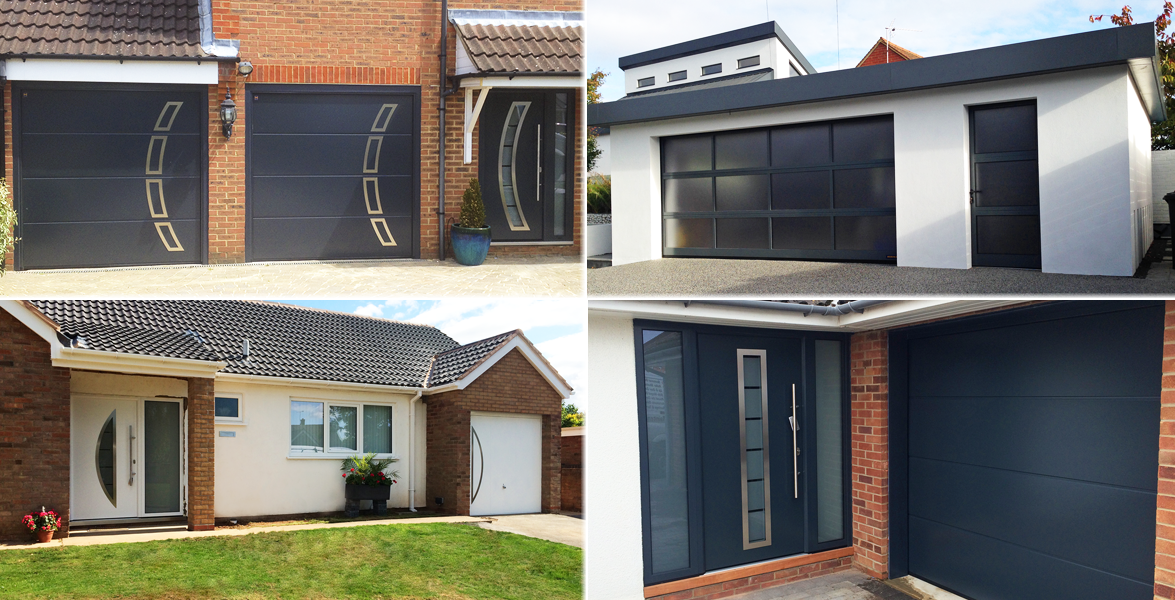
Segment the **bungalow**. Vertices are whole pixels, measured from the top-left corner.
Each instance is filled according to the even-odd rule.
[[[191,0],[134,2],[33,0],[0,6],[0,77],[4,82],[4,153],[19,223],[12,264],[15,269],[36,269],[304,260],[445,258],[445,230],[458,216],[462,193],[472,177],[480,180],[496,254],[579,254],[582,176],[582,20],[579,0],[537,0],[492,4],[455,0],[423,8],[389,0],[355,3],[338,0],[281,2]]]
[[[1144,24],[913,60],[896,61],[818,74],[777,24],[770,22],[620,58],[627,96],[588,107],[588,126],[608,127],[612,182],[613,265],[675,257],[729,257],[891,262],[903,266],[967,269],[974,266],[1018,267],[1057,273],[1132,276],[1153,240],[1152,221],[1150,123],[1166,120],[1153,23]]]
[[[243,301],[4,301],[0,302],[0,513],[0,539],[21,536],[20,515],[42,505],[55,509],[74,524],[186,519],[189,530],[210,530],[219,518],[340,511],[344,505],[341,459],[363,452],[397,460],[398,479],[391,489],[390,506],[474,515],[559,511],[561,402],[573,391],[519,330],[463,345],[433,327],[270,303]]]
[[[853,568],[880,579],[910,576],[972,600],[1045,598],[1147,600],[1175,596],[1175,515],[1175,397],[1175,302],[1082,301],[1054,302],[930,300],[849,302],[828,306],[778,301],[593,301],[589,303],[589,363],[594,422],[610,424],[593,430],[592,462],[609,465],[606,473],[589,472],[586,494],[622,499],[635,509],[596,512],[588,522],[587,590],[593,600],[717,598]]]

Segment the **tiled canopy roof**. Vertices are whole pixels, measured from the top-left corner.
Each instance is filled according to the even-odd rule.
[[[155,57],[202,57],[198,0],[0,0],[0,55]]]
[[[578,74],[583,72],[583,29],[580,21],[536,21],[459,18],[453,20],[458,35],[477,71],[481,73]]]
[[[220,300],[142,301],[97,301],[71,300],[30,302],[58,326],[70,345],[96,350],[144,355],[228,362],[225,373],[419,387],[433,387],[459,379],[507,340],[520,333],[515,331],[462,346],[435,327],[264,302]],[[247,338],[251,347],[248,360],[241,359],[242,341]]]

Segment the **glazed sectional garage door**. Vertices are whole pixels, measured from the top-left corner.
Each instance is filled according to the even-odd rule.
[[[909,379],[895,378],[894,394],[908,397],[907,474],[895,466],[895,485],[907,481],[908,509],[895,520],[895,528],[908,527],[908,573],[974,600],[1055,598],[1150,600],[1153,590],[1163,316],[1162,304],[1082,303],[1028,309],[910,333],[905,369]]]
[[[203,208],[206,154],[206,100],[203,88],[126,86],[69,88],[57,87],[19,86],[15,87],[15,188],[20,240],[16,247],[16,267],[22,269],[190,263],[200,263],[204,258]]]
[[[248,119],[247,260],[255,260],[411,258],[418,255],[419,150],[418,89],[389,86],[278,86],[258,85],[248,86]]]

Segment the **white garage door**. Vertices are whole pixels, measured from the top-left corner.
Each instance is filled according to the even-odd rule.
[[[541,418],[537,416],[496,413],[472,413],[471,418],[471,515],[492,515],[534,513],[541,512]]]

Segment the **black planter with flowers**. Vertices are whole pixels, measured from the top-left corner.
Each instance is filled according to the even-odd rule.
[[[398,459],[376,459],[374,452],[361,456],[349,457],[343,461],[343,476],[346,481],[345,492],[345,514],[349,517],[359,517],[359,501],[364,500],[372,501],[373,512],[377,515],[386,515],[391,485],[397,483],[398,472],[384,473],[385,469]]]

